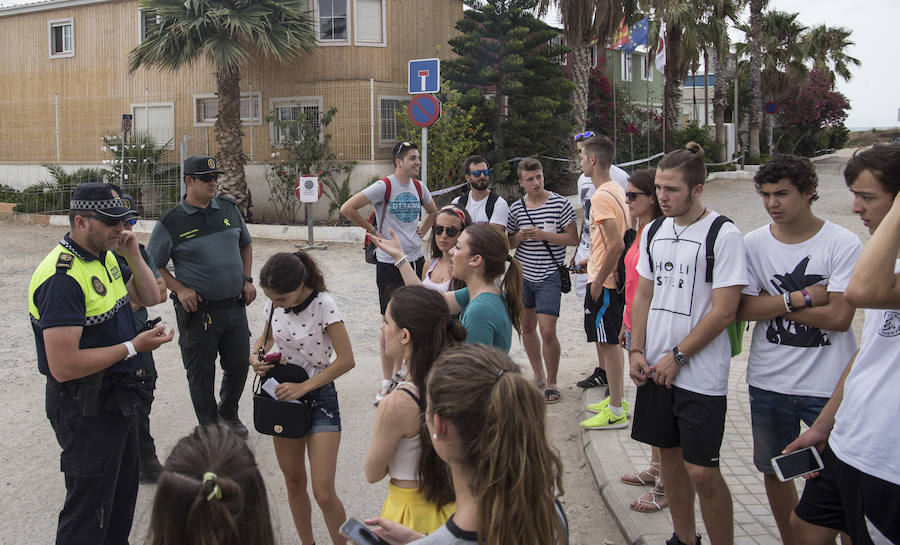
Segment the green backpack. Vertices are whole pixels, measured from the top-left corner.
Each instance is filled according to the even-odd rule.
[[[706,282],[712,283],[713,277],[713,268],[715,260],[714,251],[715,240],[723,224],[732,220],[725,216],[720,215],[713,220],[706,239]],[[730,344],[732,357],[741,353],[742,349],[744,332],[750,327],[747,321],[733,321],[726,329]],[[655,269],[650,255],[650,244],[653,237],[661,226],[665,216],[655,219],[648,227],[648,232],[646,248],[651,272]]]

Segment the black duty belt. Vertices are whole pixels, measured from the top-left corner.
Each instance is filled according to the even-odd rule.
[[[217,310],[222,310],[234,307],[242,303],[242,299],[237,297],[227,299],[212,301],[208,300],[198,301],[198,310],[212,311]]]

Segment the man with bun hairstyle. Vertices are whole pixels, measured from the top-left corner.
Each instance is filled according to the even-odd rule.
[[[639,243],[641,252],[637,267],[640,278],[632,306],[632,339],[629,351],[630,375],[637,387],[632,438],[660,448],[661,465],[675,532],[667,545],[699,544],[694,513],[694,493],[699,497],[701,511],[712,545],[732,545],[734,537],[732,497],[719,468],[719,454],[724,432],[731,350],[726,328],[734,321],[742,290],[748,283],[743,237],[730,220],[706,208],[701,201],[706,174],[702,148],[692,141],[684,149],[670,152],[658,164],[655,182],[657,199],[664,215],[643,229]]]

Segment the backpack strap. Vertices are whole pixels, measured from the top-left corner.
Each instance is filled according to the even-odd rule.
[[[457,201],[457,206],[463,209],[467,206],[469,193],[468,190],[461,195]]]
[[[486,208],[486,213],[489,223],[494,211],[495,205],[499,197],[497,193],[490,191],[487,199]]]
[[[718,234],[723,224],[728,223],[733,223],[731,219],[723,215],[718,215],[713,221],[708,232],[706,240],[706,277],[705,279],[707,283],[712,283],[713,279],[713,269],[715,261],[714,252],[714,245]]]
[[[648,227],[647,235],[646,250],[647,255],[651,273],[654,272],[654,267],[652,259],[650,252],[651,243],[652,239],[661,226],[664,220],[666,219],[665,216],[660,216],[653,221]]]

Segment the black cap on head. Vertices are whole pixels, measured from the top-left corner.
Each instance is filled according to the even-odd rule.
[[[126,205],[120,189],[112,184],[97,182],[90,182],[79,185],[73,193],[70,203],[70,210],[76,212],[92,212],[114,218],[130,218],[138,215],[134,209]]]
[[[184,175],[200,175],[221,174],[222,172],[218,170],[215,158],[205,155],[194,155],[184,160]]]
[[[139,213],[137,208],[136,201],[131,195],[126,194],[122,194],[121,197],[123,201],[124,206],[129,209],[135,212],[135,215]]]

